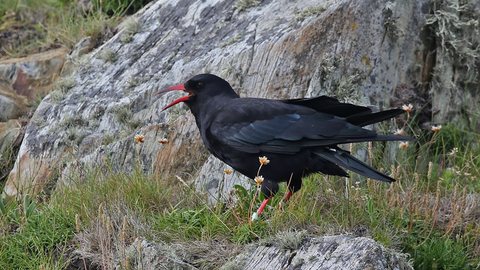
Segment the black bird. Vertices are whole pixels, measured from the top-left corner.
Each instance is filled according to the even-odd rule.
[[[279,190],[278,182],[288,182],[288,191],[285,201],[302,186],[302,177],[318,172],[330,175],[348,176],[343,168],[373,179],[385,182],[391,182],[395,180],[352,156],[349,152],[339,148],[337,144],[373,141],[385,141],[416,140],[409,137],[390,135],[379,135],[375,132],[361,127],[392,118],[405,112],[399,108],[373,113],[369,108],[346,103],[340,103],[337,99],[326,96],[298,99],[276,100],[253,98],[240,98],[226,80],[211,74],[203,74],[195,76],[182,85],[173,86],[158,93],[163,93],[175,90],[182,90],[189,93],[166,106],[163,110],[181,102],[185,102],[193,114],[205,145],[212,154],[239,172],[252,179],[259,175],[263,176],[264,180],[261,184],[261,190],[266,198],[252,219],[257,219],[270,198]],[[267,157],[270,163],[259,170],[259,157]]]

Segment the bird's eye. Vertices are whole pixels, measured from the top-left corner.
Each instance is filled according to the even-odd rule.
[[[199,89],[201,89],[205,86],[204,85],[202,82],[198,82],[196,86],[198,90]]]

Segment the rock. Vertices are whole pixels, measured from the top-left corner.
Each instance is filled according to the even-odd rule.
[[[24,193],[36,190],[53,175],[59,175],[57,184],[66,184],[80,176],[85,169],[111,166],[114,171],[130,172],[136,168],[148,173],[162,173],[163,177],[196,178],[197,186],[210,192],[229,185],[223,182],[222,165],[211,160],[202,168],[209,156],[202,144],[193,118],[183,105],[161,112],[162,108],[176,97],[174,92],[157,98],[154,94],[161,89],[184,82],[193,75],[207,72],[219,75],[229,81],[241,96],[277,98],[295,98],[323,94],[335,96],[341,100],[370,106],[374,110],[396,107],[408,102],[427,108],[429,100],[433,100],[432,107],[436,110],[450,109],[464,104],[473,110],[478,102],[478,92],[469,91],[469,100],[462,103],[455,94],[441,101],[452,106],[443,106],[430,85],[442,75],[435,72],[438,59],[442,59],[442,65],[454,69],[456,64],[440,55],[446,51],[437,50],[441,43],[432,41],[442,36],[431,29],[436,23],[426,24],[432,8],[428,0],[389,1],[385,0],[299,1],[262,1],[253,6],[233,5],[231,1],[172,1],[162,0],[154,3],[135,19],[141,25],[134,31],[126,26],[108,42],[88,55],[72,76],[62,80],[59,88],[42,101],[27,129],[16,163],[5,186],[5,194],[15,196],[20,188]],[[461,114],[454,111],[436,115],[435,122],[440,123]],[[450,91],[462,91],[463,76],[457,78]],[[144,135],[144,143],[136,143],[135,135]],[[167,144],[160,144],[157,140],[164,137],[169,140]],[[451,76],[446,76],[441,83],[447,85]],[[471,16],[478,16],[478,9],[472,9]],[[408,88],[408,96],[401,92]]]
[[[362,270],[366,269],[379,270],[395,269],[400,270],[413,270],[413,268],[407,261],[406,255],[400,254],[384,248],[375,241],[369,238],[363,237],[356,237],[348,235],[339,235],[335,236],[327,236],[315,238],[297,238],[298,242],[298,246],[294,248],[287,247],[280,241],[264,245],[260,245],[251,251],[247,251],[239,255],[221,269],[241,269],[245,270],[256,269],[272,269],[299,270],[303,269],[328,270],[334,269],[351,270]],[[231,268],[234,264],[236,268]]]
[[[480,89],[479,73],[480,45],[479,23],[480,17],[480,1],[467,1],[463,2],[442,0],[435,3],[430,14],[426,16],[426,29],[435,36],[435,45],[438,50],[432,51],[431,55],[426,55],[428,61],[431,71],[425,76],[431,76],[431,86],[428,90],[432,100],[433,122],[437,124],[448,122],[455,123],[455,125],[469,129],[476,128],[475,132],[480,132],[480,127],[477,125],[479,120],[474,120],[477,124],[470,124],[472,114],[479,111],[475,108],[480,101],[478,89]]]
[[[220,199],[222,201],[230,201],[234,200],[234,196],[229,193],[233,190],[235,185],[239,185],[245,187],[247,190],[251,185],[251,184],[248,178],[235,171],[230,167],[218,159],[211,155],[203,165],[194,182],[197,191],[203,192],[212,204],[216,202]]]
[[[9,173],[10,166],[10,162],[14,161],[16,157],[15,155],[22,142],[29,119],[20,119],[16,120],[10,120],[6,122],[0,123],[0,182],[4,181]]]
[[[65,60],[68,50],[64,48],[60,48],[22,58],[17,58],[0,61],[0,120],[5,120],[18,118],[34,108],[34,102],[45,97],[52,88],[52,84],[59,76]]]
[[[243,247],[244,251],[233,259],[219,268],[224,270],[239,269],[245,270],[264,269],[278,269],[293,270],[312,269],[319,270],[323,269],[362,270],[366,269],[379,270],[414,270],[407,260],[407,255],[401,254],[385,248],[370,238],[345,235],[315,237],[308,237],[302,232],[279,233],[280,237],[276,240],[263,240]],[[158,244],[138,238],[125,249],[125,257],[115,269],[123,269],[127,260],[130,268],[135,269],[203,269],[196,266],[200,265],[213,267],[206,263],[213,254],[198,254],[194,256],[188,256],[182,253],[190,253],[188,245],[172,246],[164,243]],[[234,254],[236,248],[229,251]],[[285,237],[290,238],[285,241]],[[192,250],[196,248],[192,245]]]
[[[65,64],[61,72],[61,76],[68,76],[77,69],[79,65],[82,65],[82,56],[88,53],[92,50],[96,43],[96,38],[92,36],[88,36],[90,37],[85,37],[76,44],[73,47],[66,59]]]

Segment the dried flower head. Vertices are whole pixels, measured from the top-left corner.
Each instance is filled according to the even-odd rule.
[[[404,110],[407,112],[409,112],[413,109],[413,105],[411,104],[407,104],[409,105],[403,105],[402,108]]]
[[[229,175],[230,174],[232,173],[232,170],[228,169],[224,169],[225,174]]]
[[[263,176],[256,176],[254,180],[255,180],[258,185],[260,185],[264,180]]]
[[[266,165],[271,161],[269,160],[268,160],[266,156],[262,156],[264,157],[259,157],[259,162],[260,160],[261,165]]]
[[[162,144],[167,144],[168,142],[169,141],[165,138],[163,138],[157,141]]]
[[[433,163],[430,161],[428,164],[427,179],[430,180],[431,178],[433,166]]]
[[[136,138],[134,139],[138,141],[136,142],[143,143],[144,141],[144,137],[141,135],[137,135],[133,138]]]
[[[395,135],[401,136],[404,135],[404,129],[402,128],[403,129],[398,129],[394,132],[394,136]]]
[[[431,129],[432,131],[436,133],[437,132],[441,130],[442,126],[440,125],[436,125],[438,126],[433,125]]]
[[[407,148],[409,145],[409,143],[407,142],[400,142],[399,147],[399,148],[404,149],[402,148]]]
[[[79,214],[75,214],[76,231],[78,233],[80,233],[80,219]]]
[[[454,156],[457,152],[458,154],[458,148],[456,147],[454,148],[450,149],[452,150],[446,155]]]

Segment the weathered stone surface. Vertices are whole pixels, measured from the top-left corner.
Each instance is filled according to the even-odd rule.
[[[5,187],[5,193],[14,197],[18,189],[38,187],[51,175],[59,174],[60,183],[69,183],[71,176],[87,167],[98,168],[109,164],[116,170],[128,172],[138,165],[147,173],[162,172],[165,177],[175,175],[191,179],[192,173],[201,171],[196,185],[210,191],[229,184],[220,182],[224,177],[221,163],[210,162],[201,170],[209,154],[202,145],[192,115],[179,105],[161,113],[161,109],[176,97],[174,93],[159,97],[153,95],[161,89],[181,83],[196,74],[206,72],[214,73],[228,80],[241,96],[277,98],[294,98],[322,94],[335,96],[342,100],[371,106],[375,110],[411,103],[427,108],[426,101],[434,100],[433,107],[442,110],[435,92],[430,88],[437,59],[441,59],[437,50],[436,35],[425,23],[432,10],[428,0],[388,1],[361,0],[321,1],[266,1],[242,11],[235,8],[233,0],[190,1],[183,0],[170,1],[156,1],[137,18],[143,27],[129,43],[122,42],[123,31],[88,56],[63,92],[55,92],[43,100],[29,125],[14,168]],[[435,121],[441,123],[454,114],[437,114]],[[141,145],[132,138],[137,134],[144,135],[145,142]],[[446,103],[459,106],[457,98],[447,97]],[[156,141],[164,137],[168,139],[167,145]],[[477,95],[472,92],[470,101],[478,99]],[[318,6],[328,7],[322,13]],[[472,9],[474,16],[479,9]]]
[[[278,242],[268,246],[260,245],[250,252],[246,252],[236,257],[235,261],[230,263],[239,266],[235,269],[251,270],[265,269],[307,270],[328,270],[337,269],[362,270],[366,269],[377,270],[396,269],[401,270],[414,269],[408,263],[404,255],[385,250],[382,246],[370,238],[349,236],[350,235],[340,235],[336,236],[327,236],[316,238],[305,238],[297,249],[284,249]]]
[[[15,120],[8,120],[10,121],[0,123],[0,181],[4,181],[9,173],[7,169],[11,165],[8,163],[15,159],[15,154],[22,142],[29,119],[17,119]]]
[[[477,132],[480,132],[478,117],[473,117],[478,111],[478,105],[480,101],[479,91],[480,87],[479,75],[480,67],[480,34],[479,30],[480,14],[480,1],[465,1],[443,0],[436,3],[432,8],[432,12],[427,17],[427,24],[434,35],[437,50],[433,52],[432,77],[431,89],[427,89],[431,95],[434,122],[441,123],[448,121],[467,128],[475,127]],[[471,121],[476,122],[473,126]]]
[[[251,183],[248,178],[235,171],[230,167],[213,156],[211,155],[204,164],[198,174],[198,176],[195,180],[195,186],[198,191],[205,193],[210,202],[214,204],[217,200],[226,201],[230,201],[234,199],[234,196],[230,193],[234,188],[235,185],[239,185],[246,188],[250,187]],[[228,175],[225,170],[230,171]]]
[[[42,98],[52,89],[52,84],[59,76],[65,60],[68,50],[64,48],[60,48],[42,53],[35,54],[24,58],[18,58],[0,61],[0,120],[5,120],[17,118],[24,115],[32,109],[34,101],[38,100],[37,95]]]

